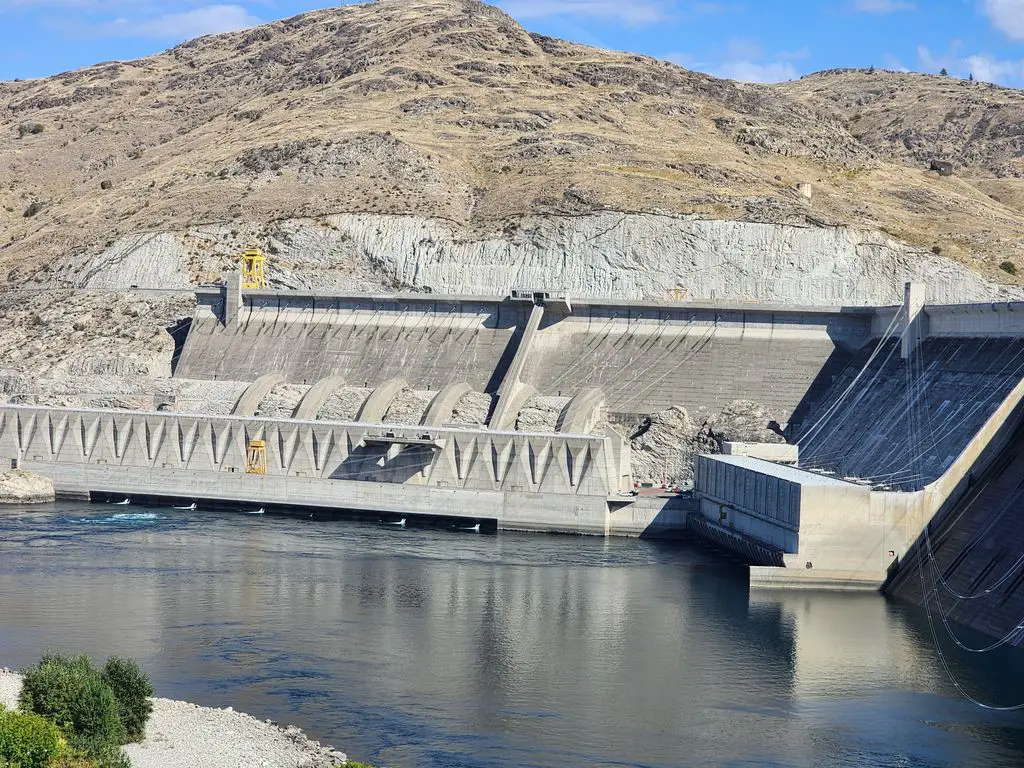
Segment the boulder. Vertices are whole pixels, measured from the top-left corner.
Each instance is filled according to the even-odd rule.
[[[20,470],[11,470],[0,474],[0,504],[30,504],[51,502],[55,500],[55,491],[51,479]]]
[[[952,176],[954,173],[954,167],[951,162],[934,159],[932,159],[930,163],[930,170],[937,172],[941,176]]]
[[[710,437],[718,444],[719,451],[723,442],[768,443],[784,443],[785,439],[780,433],[778,425],[772,420],[767,408],[760,404],[750,401],[738,400],[732,402],[717,416],[704,426]]]

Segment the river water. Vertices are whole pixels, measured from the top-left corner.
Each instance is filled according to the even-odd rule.
[[[0,665],[23,668],[48,648],[134,655],[150,674],[159,695],[238,710],[298,726],[358,758],[394,768],[450,767],[819,766],[1024,766],[1024,714],[986,711],[961,698],[941,665],[923,616],[873,595],[749,593],[743,570],[696,544],[461,532],[169,509],[60,503],[0,512]],[[945,649],[955,678],[979,698],[1001,704],[1024,702],[1022,652],[973,656]]]

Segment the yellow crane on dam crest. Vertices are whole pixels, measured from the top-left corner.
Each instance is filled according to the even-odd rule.
[[[258,248],[252,248],[244,251],[241,258],[241,280],[243,289],[251,289],[262,290],[268,287],[266,276],[266,255]]]

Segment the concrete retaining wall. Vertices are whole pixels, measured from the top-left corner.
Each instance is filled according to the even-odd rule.
[[[53,479],[58,490],[65,493],[108,492],[184,498],[203,498],[414,514],[496,519],[500,527],[524,530],[547,530],[606,535],[613,532],[607,500],[628,489],[628,445],[621,438],[566,435],[535,435],[493,431],[188,416],[175,414],[53,409],[4,406],[0,408],[0,457]],[[246,448],[253,438],[266,441],[267,475],[246,474]],[[627,525],[625,535],[636,533]]]

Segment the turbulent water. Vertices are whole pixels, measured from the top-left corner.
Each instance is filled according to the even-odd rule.
[[[925,620],[874,595],[748,593],[743,572],[695,545],[517,535],[483,536],[467,532],[129,506],[62,504],[0,513],[0,665],[24,667],[48,647],[135,655],[151,674],[159,695],[239,710],[295,725],[361,759],[394,768],[449,767],[772,766],[1019,766],[1024,764],[1024,714],[982,710],[960,696],[941,665]],[[973,695],[999,705],[1024,702],[1024,664],[1017,652],[974,656],[945,649],[953,674]]]

